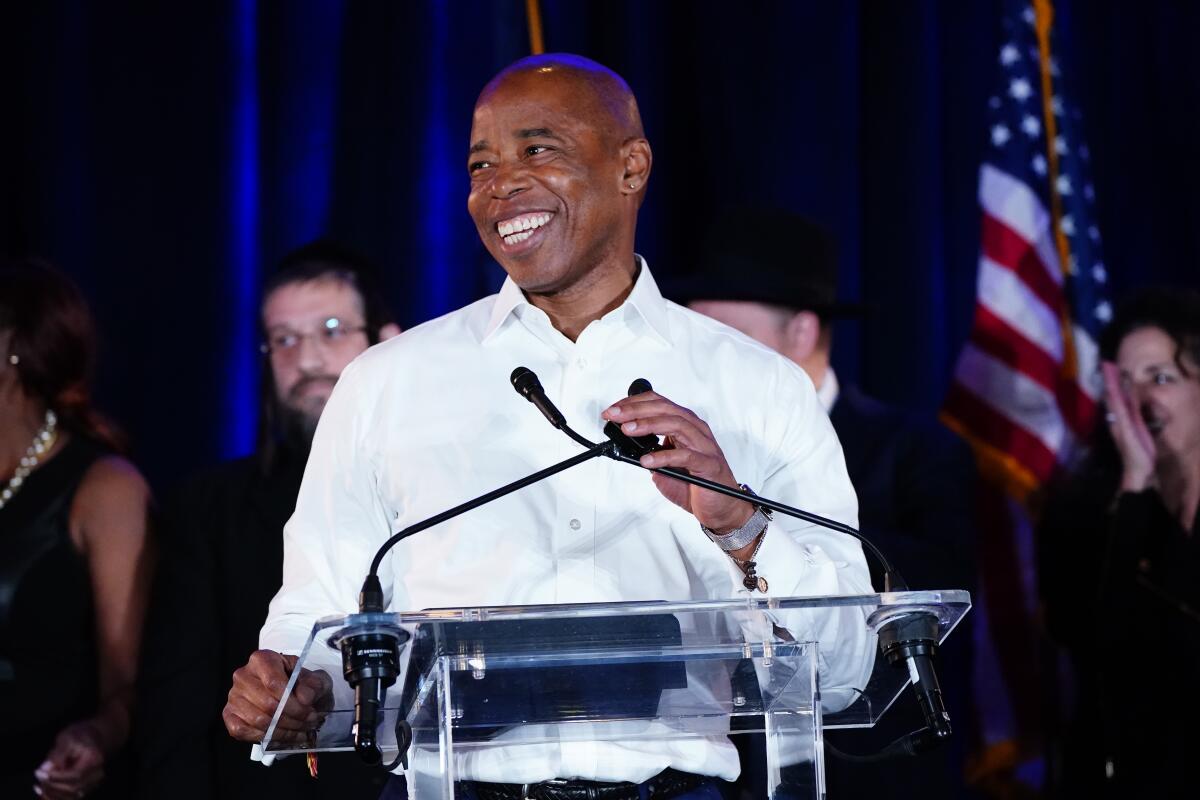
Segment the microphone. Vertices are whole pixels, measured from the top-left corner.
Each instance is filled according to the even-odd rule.
[[[379,764],[382,758],[376,735],[378,726],[383,716],[383,708],[387,689],[394,684],[399,674],[399,646],[410,637],[405,631],[370,626],[362,632],[343,638],[340,644],[343,661],[343,673],[347,684],[355,691],[354,718],[351,731],[355,750],[366,763],[373,766]],[[359,597],[360,613],[383,612],[383,591],[377,576],[373,572],[365,582]]]
[[[880,648],[890,664],[896,667],[906,666],[927,728],[904,737],[913,743],[915,753],[938,746],[951,736],[950,718],[945,706],[943,696],[935,670],[933,660],[937,653],[937,637],[939,622],[936,615],[927,611],[913,611],[902,615],[883,624],[878,632]]]
[[[652,434],[634,437],[630,437],[621,430],[620,426],[612,421],[605,423],[603,431],[607,438],[613,442],[621,454],[634,459],[639,459],[645,454],[664,448],[657,436]],[[628,396],[634,396],[653,390],[650,382],[644,378],[637,378],[631,384],[628,391]]]
[[[652,385],[646,378],[636,378],[631,384],[628,391],[628,396],[632,396],[650,391],[652,391]]]
[[[519,366],[511,373],[510,380],[515,390],[529,401],[534,404],[555,428],[562,429],[566,423],[565,418],[547,397],[543,388],[535,373],[526,367]]]

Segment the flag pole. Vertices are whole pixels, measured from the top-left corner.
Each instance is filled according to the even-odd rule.
[[[537,55],[545,53],[541,13],[539,0],[526,0],[526,7],[531,54]]]
[[[1053,105],[1053,83],[1052,79],[1050,37],[1054,14],[1052,0],[1033,0],[1035,23],[1040,55],[1040,68],[1044,125],[1047,154],[1049,189],[1053,230],[1064,284],[1070,276],[1069,262],[1070,252],[1068,241],[1061,224],[1063,213],[1061,196],[1058,190],[1059,164],[1059,155],[1056,144],[1057,136],[1057,125]],[[1078,362],[1075,345],[1073,327],[1068,307],[1065,303],[1060,310],[1060,324],[1064,347],[1061,373],[1065,378],[1074,379],[1078,372]]]

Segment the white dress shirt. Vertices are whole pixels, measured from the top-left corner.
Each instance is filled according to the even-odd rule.
[[[601,411],[625,396],[632,379],[646,377],[660,394],[696,412],[713,430],[737,480],[770,497],[855,526],[858,510],[838,440],[806,374],[789,361],[721,323],[664,300],[644,262],[627,302],[589,325],[573,343],[508,279],[500,292],[368,349],[344,371],[321,417],[294,513],[285,529],[284,576],[259,639],[263,648],[298,654],[318,617],[357,611],[357,594],[376,548],[393,532],[582,451],[510,387],[509,375],[517,365],[531,368],[572,427],[593,441],[603,440]],[[381,564],[380,577],[391,609],[641,600],[706,600],[745,595],[741,573],[687,512],[662,497],[645,470],[598,458],[402,541]],[[643,781],[667,767],[732,779],[738,774],[737,755],[725,736],[697,741],[518,745],[502,757],[479,754],[460,766],[468,778],[516,783],[562,778]],[[772,596],[862,594],[872,591],[861,546],[850,537],[776,514],[756,558]],[[859,610],[814,614],[810,630],[792,634],[831,645],[819,653],[822,686],[863,686],[873,660],[872,643]]]

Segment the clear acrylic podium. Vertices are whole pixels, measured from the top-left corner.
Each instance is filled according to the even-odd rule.
[[[661,602],[465,608],[329,617],[317,622],[301,655],[300,667],[326,673],[332,688],[322,707],[328,711],[318,730],[302,735],[277,730],[278,710],[261,744],[264,752],[282,755],[312,751],[352,751],[353,692],[343,678],[339,640],[355,633],[388,630],[401,635],[401,677],[388,691],[378,739],[386,763],[399,762],[401,742],[410,797],[416,800],[454,800],[456,781],[467,779],[521,783],[510,777],[533,759],[563,764],[601,747],[607,760],[638,760],[657,753],[690,753],[710,764],[736,758],[728,737],[754,735],[752,747],[765,749],[768,796],[824,797],[823,729],[872,727],[910,681],[908,672],[888,664],[878,653],[875,633],[887,622],[915,612],[937,615],[941,643],[971,607],[965,591],[922,591],[839,597],[751,598],[698,602]],[[860,686],[822,685],[822,665],[830,655],[857,644],[865,655]],[[839,628],[856,643],[813,641],[823,614],[859,623]],[[296,669],[286,689],[285,702],[300,672]]]

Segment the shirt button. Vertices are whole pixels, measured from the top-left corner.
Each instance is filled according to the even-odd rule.
[[[587,359],[579,356],[576,360],[576,366],[580,368],[586,368],[588,365]]]
[[[571,529],[576,531],[581,528],[581,524],[580,519],[574,518],[569,521],[569,525]]]

